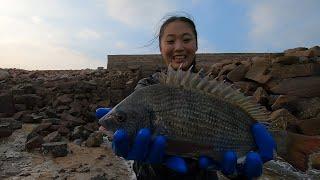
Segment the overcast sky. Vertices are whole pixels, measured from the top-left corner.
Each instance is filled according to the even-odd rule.
[[[197,26],[199,42],[199,52],[219,53],[238,52],[281,52],[286,49],[300,46],[309,47],[320,45],[320,0],[198,0],[85,0],[0,0],[0,68],[45,69],[76,69],[95,68],[99,66],[106,66],[107,55],[114,54],[142,54],[159,53],[157,41],[152,44],[148,45],[155,36],[161,23],[161,19],[169,14],[182,14],[181,11],[188,13],[194,20]]]

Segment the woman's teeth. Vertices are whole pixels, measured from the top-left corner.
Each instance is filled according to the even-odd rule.
[[[174,56],[174,60],[178,61],[182,61],[185,60],[186,56]]]

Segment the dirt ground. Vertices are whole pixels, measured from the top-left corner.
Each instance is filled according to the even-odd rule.
[[[24,146],[27,135],[32,130],[35,125],[33,124],[23,124],[22,128],[17,130],[9,137],[0,139],[0,179],[16,180],[21,179],[32,180],[36,179],[43,180],[49,179],[66,180],[85,180],[89,179],[94,180],[131,180],[136,179],[135,175],[131,168],[132,162],[124,160],[114,155],[110,148],[110,144],[104,143],[99,147],[89,147],[76,145],[72,142],[68,143],[69,152],[67,156],[55,158],[49,155],[44,155],[38,150],[31,152],[25,151]],[[310,174],[303,174],[291,171],[287,166],[287,164],[275,163],[267,163],[264,167],[264,174],[258,179],[261,180],[294,179],[315,179],[319,178],[319,172]],[[223,180],[227,179],[219,173],[219,179]]]
[[[54,158],[49,155],[44,155],[39,151],[28,152],[24,150],[24,146],[27,134],[31,131],[34,125],[30,124],[23,124],[22,129],[16,130],[10,137],[1,139],[0,142],[0,157],[1,161],[0,166],[0,179],[25,179],[29,180],[38,179],[78,179],[93,179],[97,180],[112,179],[135,179],[135,175],[131,170],[129,162],[115,156],[107,145],[95,148],[80,146],[73,143],[68,143],[69,153],[67,156]]]

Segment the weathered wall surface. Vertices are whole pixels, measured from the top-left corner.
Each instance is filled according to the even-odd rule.
[[[122,70],[135,69],[139,68],[142,73],[142,77],[145,77],[158,70],[164,67],[165,65],[162,60],[161,55],[157,54],[151,54],[147,55],[108,55],[108,70]],[[284,53],[201,53],[196,55],[197,65],[207,69],[212,65],[216,63],[227,59],[238,60],[242,61],[243,60],[248,60],[252,58],[257,56],[262,57],[272,57],[281,55]]]

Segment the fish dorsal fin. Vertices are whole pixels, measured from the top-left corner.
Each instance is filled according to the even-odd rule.
[[[200,76],[201,70],[197,73],[192,73],[191,68],[187,71],[183,71],[180,66],[179,70],[174,70],[170,64],[166,73],[164,72],[160,73],[160,84],[176,87],[182,87],[183,89],[196,90],[206,93],[213,97],[218,98],[225,101],[230,103],[240,108],[256,121],[265,122],[270,120],[269,112],[262,106],[255,102],[252,96],[245,96],[239,89],[235,89],[231,84],[216,80],[212,79],[210,81],[209,74],[203,78]]]

